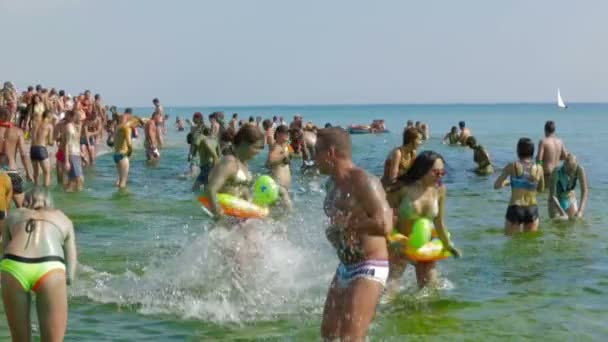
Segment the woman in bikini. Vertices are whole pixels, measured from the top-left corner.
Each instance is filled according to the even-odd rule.
[[[542,167],[533,161],[534,149],[534,143],[528,138],[522,138],[518,141],[517,150],[518,160],[507,165],[497,179],[494,185],[494,189],[499,189],[510,184],[512,190],[510,202],[506,212],[505,233],[512,234],[523,230],[528,232],[538,230],[539,222],[539,218],[537,202],[537,192],[544,190],[544,179]],[[507,183],[507,177],[511,179]]]
[[[35,188],[26,193],[25,208],[15,209],[7,219],[3,231],[3,239],[4,255],[0,264],[2,297],[9,327],[13,341],[31,341],[31,322],[30,318],[31,292],[35,291],[40,335],[42,341],[63,341],[67,325],[68,304],[67,297],[67,286],[73,281],[77,262],[75,236],[72,222],[61,211],[53,209],[47,190]]]
[[[384,166],[384,173],[381,181],[385,188],[394,183],[397,178],[405,174],[411,166],[416,156],[416,149],[421,145],[421,136],[418,130],[414,128],[406,128],[403,133],[403,141],[402,146],[393,149],[385,161]]]
[[[559,217],[563,219],[574,218],[578,218],[582,217],[587,204],[588,194],[588,186],[586,174],[584,168],[577,163],[576,157],[572,154],[568,154],[562,166],[554,169],[552,180],[552,184],[549,184],[550,194],[549,214],[551,218]],[[578,204],[575,191],[578,181],[580,181],[581,197],[580,208]]]
[[[442,156],[432,151],[424,151],[417,156],[408,172],[397,179],[404,186],[394,195],[399,203],[396,230],[408,238],[412,231],[412,227],[415,221],[420,218],[426,218],[433,221],[436,232],[443,245],[454,257],[459,257],[460,253],[454,246],[449,236],[445,222],[446,187],[442,184],[442,179],[445,174],[445,163]],[[391,249],[391,260],[389,279],[389,291],[394,292],[399,289],[399,281],[409,260],[396,251],[402,250],[402,246],[394,246],[399,248]],[[436,262],[416,262],[415,266],[417,282],[419,287],[423,287],[435,280],[435,268]]]
[[[264,135],[256,126],[250,125],[244,125],[238,132],[234,138],[233,147],[233,154],[224,155],[217,165],[214,166],[209,175],[208,184],[206,188],[206,192],[211,204],[211,212],[217,220],[224,216],[222,210],[217,201],[217,195],[220,193],[226,193],[247,200],[251,200],[251,192],[250,187],[252,183],[252,177],[249,171],[247,163],[258,155],[260,151],[264,149]]]

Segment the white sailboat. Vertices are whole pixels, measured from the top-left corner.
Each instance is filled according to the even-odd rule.
[[[559,108],[566,109],[567,107],[567,106],[564,102],[561,96],[560,90],[558,87],[557,94],[557,104]]]

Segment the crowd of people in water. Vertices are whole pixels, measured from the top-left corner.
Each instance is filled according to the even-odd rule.
[[[428,123],[408,121],[403,129],[401,145],[391,150],[385,159],[383,173],[379,178],[357,166],[353,161],[351,136],[347,130],[327,124],[322,129],[297,114],[289,124],[281,117],[240,119],[236,112],[229,119],[219,110],[206,116],[196,111],[188,121],[176,117],[175,128],[185,134],[194,193],[203,192],[210,200],[210,212],[219,227],[238,228],[243,222],[226,216],[219,204],[218,194],[228,194],[250,202],[253,178],[248,163],[264,150],[268,150],[266,168],[279,187],[280,201],[272,210],[282,214],[292,209],[290,194],[294,160],[301,158],[300,172],[329,176],[323,208],[328,218],[327,239],[336,250],[339,264],[328,290],[322,318],[321,334],[324,339],[356,339],[364,337],[375,314],[380,297],[397,293],[407,264],[413,264],[419,288],[436,282],[435,261],[412,261],[399,252],[403,246],[388,239],[394,232],[410,237],[414,224],[422,218],[432,221],[437,238],[452,256],[461,257],[447,229],[445,204],[448,193],[442,180],[446,173],[446,160],[436,151],[419,151],[422,144],[431,137]],[[74,279],[77,262],[73,223],[59,210],[53,208],[48,189],[51,184],[51,164],[48,147],[57,144],[56,163],[57,184],[69,192],[82,190],[84,184],[83,167],[94,167],[97,150],[103,142],[112,149],[118,175],[115,185],[121,189],[127,186],[134,139],[142,127],[144,151],[148,163],[160,163],[166,129],[167,116],[159,100],[153,99],[154,108],[149,118],[136,117],[130,107],[121,112],[102,103],[100,95],[91,96],[89,90],[73,97],[61,90],[30,87],[20,95],[9,81],[0,92],[0,218],[3,256],[0,262],[2,298],[13,341],[31,340],[30,293],[35,292],[42,340],[62,340],[67,326],[67,287]],[[584,216],[588,195],[588,183],[584,169],[555,134],[555,124],[548,120],[544,128],[545,137],[539,142],[535,160],[535,143],[524,136],[516,144],[517,160],[502,167],[493,188],[511,187],[511,196],[505,217],[505,233],[536,231],[539,225],[538,194],[547,188],[549,217],[559,219],[574,219]],[[443,139],[444,144],[472,149],[475,172],[486,177],[495,172],[489,151],[480,144],[462,120]],[[25,193],[21,173],[36,185]],[[17,155],[21,157],[22,171],[17,165]],[[579,205],[576,193],[577,185],[581,192]]]

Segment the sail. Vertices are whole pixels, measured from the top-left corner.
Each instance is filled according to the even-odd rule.
[[[557,101],[558,107],[563,108],[567,108],[567,107],[564,102],[561,96],[560,90],[558,87],[557,94]]]

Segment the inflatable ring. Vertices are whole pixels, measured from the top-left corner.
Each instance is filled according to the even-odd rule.
[[[269,212],[268,208],[262,207],[232,195],[220,193],[217,196],[218,203],[226,215],[241,218],[263,218],[267,216]],[[203,195],[198,197],[199,201],[206,209],[211,210],[211,204],[209,198]]]
[[[444,249],[443,244],[439,239],[433,239],[419,248],[414,248],[407,243],[408,238],[402,234],[394,232],[386,239],[391,243],[397,243],[403,246],[401,249],[401,253],[411,260],[418,262],[430,262],[448,258],[451,254],[448,250]]]

